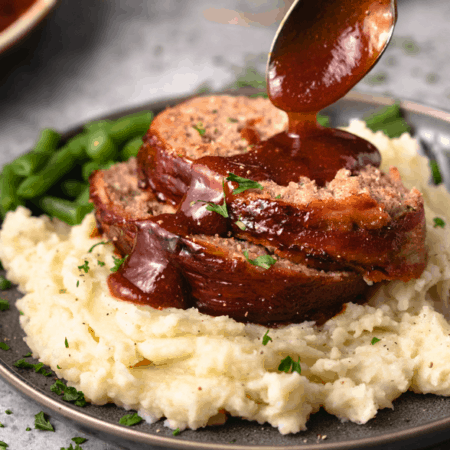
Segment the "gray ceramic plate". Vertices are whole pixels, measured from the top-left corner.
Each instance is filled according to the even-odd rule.
[[[314,415],[308,423],[308,430],[297,435],[283,436],[270,426],[231,418],[223,427],[212,427],[195,431],[186,430],[174,438],[171,430],[164,427],[161,421],[151,426],[145,423],[129,428],[118,425],[119,418],[124,414],[124,410],[112,405],[99,407],[90,405],[84,408],[75,407],[63,401],[48,388],[55,380],[35,373],[31,370],[18,369],[13,366],[14,362],[23,357],[29,350],[23,341],[24,334],[19,325],[19,312],[13,307],[8,311],[0,313],[0,340],[8,339],[12,350],[0,352],[0,376],[17,389],[21,394],[38,403],[50,414],[72,423],[82,431],[130,449],[152,448],[211,449],[276,449],[327,450],[369,448],[386,449],[415,449],[427,447],[450,438],[450,399],[428,395],[417,395],[408,392],[394,402],[395,410],[383,410],[371,421],[365,425],[342,423],[334,417],[322,411]],[[422,141],[422,150],[439,161],[448,187],[450,165],[447,160],[450,150],[450,114],[405,101],[402,105],[407,120],[412,125],[415,134]],[[345,125],[351,118],[362,117],[380,106],[394,103],[393,99],[352,93],[325,111],[330,116],[333,125]],[[178,103],[179,99],[144,105],[140,109],[151,109],[157,113],[167,105]],[[17,290],[11,289],[0,294],[11,302],[21,296]],[[122,111],[110,117],[114,118],[133,111]],[[80,130],[72,130],[65,135],[70,136]]]

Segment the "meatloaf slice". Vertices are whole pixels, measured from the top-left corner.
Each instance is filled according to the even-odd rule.
[[[91,178],[91,199],[95,206],[98,227],[115,243],[117,250],[123,255],[132,253],[119,273],[110,276],[109,284],[112,294],[122,298],[157,306],[197,307],[200,311],[214,316],[227,315],[239,321],[267,324],[286,323],[298,323],[308,319],[322,322],[339,312],[343,304],[350,301],[363,301],[369,290],[362,276],[352,271],[322,271],[291,262],[275,255],[265,247],[236,239],[201,235],[178,235],[166,229],[163,224],[174,215],[166,212],[170,207],[158,203],[149,192],[142,192],[137,188],[135,161],[117,164],[108,170],[95,172]],[[169,283],[176,288],[169,290],[175,302],[167,303],[167,289],[163,289],[157,284],[167,278],[166,267],[169,267]],[[264,255],[272,256],[276,262],[268,268],[255,265],[255,260]],[[141,287],[133,298],[127,297],[126,292],[132,285]],[[120,184],[115,184],[115,180],[120,180]],[[156,256],[158,264],[152,260]]]
[[[329,270],[350,268],[364,275],[367,280],[376,281],[399,279],[405,281],[419,277],[426,265],[425,230],[424,210],[422,196],[416,189],[409,191],[402,185],[398,172],[394,169],[387,175],[374,167],[368,166],[355,175],[342,168],[332,181],[323,186],[317,186],[315,182],[303,177],[283,187],[269,180],[260,182],[264,190],[249,190],[237,195],[226,195],[226,201],[229,214],[228,225],[220,227],[223,236],[230,231],[237,237],[268,247],[274,247],[277,254],[294,262],[302,262],[310,266]],[[198,186],[216,190],[219,199],[223,181],[227,175],[203,164],[207,156],[230,156],[252,151],[252,144],[269,137],[285,128],[287,124],[286,115],[272,106],[268,100],[242,97],[212,96],[196,98],[169,109],[158,115],[149,129],[138,157],[139,172],[142,186],[149,185],[160,199],[166,199],[175,204],[187,195],[182,208],[186,214],[196,217],[205,205],[196,201],[206,199],[199,192]],[[203,224],[199,222],[191,231],[198,234],[206,232]],[[229,183],[231,192],[237,183]]]

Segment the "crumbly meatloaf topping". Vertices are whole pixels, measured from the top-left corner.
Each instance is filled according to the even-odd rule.
[[[391,168],[390,173],[386,174],[374,167],[368,166],[357,175],[352,176],[349,170],[343,169],[339,170],[335,178],[323,187],[318,187],[314,181],[302,176],[298,183],[292,182],[286,187],[278,185],[271,181],[260,182],[264,188],[262,194],[272,198],[276,197],[283,201],[298,205],[307,205],[316,200],[321,201],[339,200],[343,202],[351,196],[367,195],[381,205],[392,219],[404,213],[409,207],[416,208],[422,204],[422,197],[420,192],[415,189],[409,190],[404,187],[396,168]]]
[[[230,156],[248,151],[251,148],[243,130],[250,128],[257,132],[260,139],[264,140],[286,129],[288,121],[286,113],[274,107],[266,98],[255,98],[223,96],[210,96],[208,97],[198,97],[166,110],[155,118],[151,127],[165,143],[167,147],[167,151],[193,159],[197,159],[206,156]],[[176,134],[172,131],[176,123]]]

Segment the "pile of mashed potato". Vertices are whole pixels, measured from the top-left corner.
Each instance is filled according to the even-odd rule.
[[[393,165],[397,166],[407,187],[416,186],[425,196],[429,263],[421,277],[408,283],[394,282],[384,285],[367,305],[348,304],[345,311],[319,328],[310,322],[269,330],[270,341],[264,346],[261,339],[268,329],[258,325],[238,323],[227,317],[211,317],[194,310],[167,309],[162,311],[117,300],[109,295],[106,280],[114,264],[112,244],[97,245],[90,254],[88,249],[101,240],[89,237],[95,225],[93,215],[88,216],[81,225],[70,228],[46,217],[34,218],[24,207],[7,215],[0,236],[0,257],[10,280],[18,284],[25,295],[16,305],[24,314],[20,319],[27,336],[26,341],[36,357],[78,389],[94,404],[112,403],[136,410],[149,421],[167,417],[166,425],[172,428],[197,428],[224,419],[224,412],[261,423],[268,422],[284,434],[304,431],[309,415],[322,407],[339,418],[363,424],[375,416],[379,408],[392,407],[392,401],[408,389],[421,393],[450,394],[450,325],[441,313],[445,312],[450,288],[449,195],[443,187],[429,187],[430,173],[426,159],[418,155],[416,142],[408,134],[392,141],[380,132],[373,134],[360,122],[354,122],[348,130],[373,142],[382,153],[384,170]],[[301,374],[278,372],[279,363],[288,355],[296,362],[300,356]],[[436,216],[448,223],[444,228],[434,226]]]

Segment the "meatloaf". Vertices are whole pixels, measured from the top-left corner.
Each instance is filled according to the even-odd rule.
[[[210,200],[199,196],[199,185],[217,192],[208,194],[219,203],[226,197],[229,219],[215,230],[222,237],[229,235],[272,249],[277,255],[295,263],[303,263],[316,269],[333,270],[352,270],[363,275],[366,280],[377,281],[397,279],[407,281],[421,275],[426,263],[424,207],[421,194],[415,189],[409,191],[402,184],[398,173],[394,167],[388,175],[370,165],[356,173],[341,169],[332,181],[321,187],[303,176],[284,187],[270,180],[259,180],[262,189],[251,189],[236,195],[229,195],[238,184],[230,182],[222,188],[226,175],[203,163],[210,156],[228,157],[254,151],[255,144],[287,128],[287,121],[285,113],[273,107],[268,100],[242,97],[212,96],[192,99],[158,115],[150,127],[138,156],[140,186],[152,189],[159,200],[168,201],[175,205],[183,199],[182,210],[192,217],[198,217],[200,209],[206,206],[198,200]],[[192,220],[191,233],[200,234],[204,232],[203,222]]]
[[[150,190],[143,191],[138,188],[135,159],[125,163],[120,163],[105,171],[97,171],[91,177],[91,199],[95,206],[95,213],[99,229],[113,242],[121,255],[131,255],[120,272],[109,277],[109,284],[112,294],[127,300],[123,287],[130,288],[134,286],[138,293],[132,300],[158,307],[196,307],[202,312],[212,315],[228,315],[236,320],[270,325],[282,323],[297,323],[306,320],[314,320],[320,323],[338,313],[344,303],[351,301],[364,301],[370,288],[361,275],[351,270],[330,271],[319,270],[275,255],[273,249],[231,237],[196,235],[180,235],[167,230],[163,223],[173,215],[173,207],[159,204]],[[255,259],[267,254],[275,261],[269,268],[255,265]],[[159,263],[149,262],[149,258],[156,258]]]

